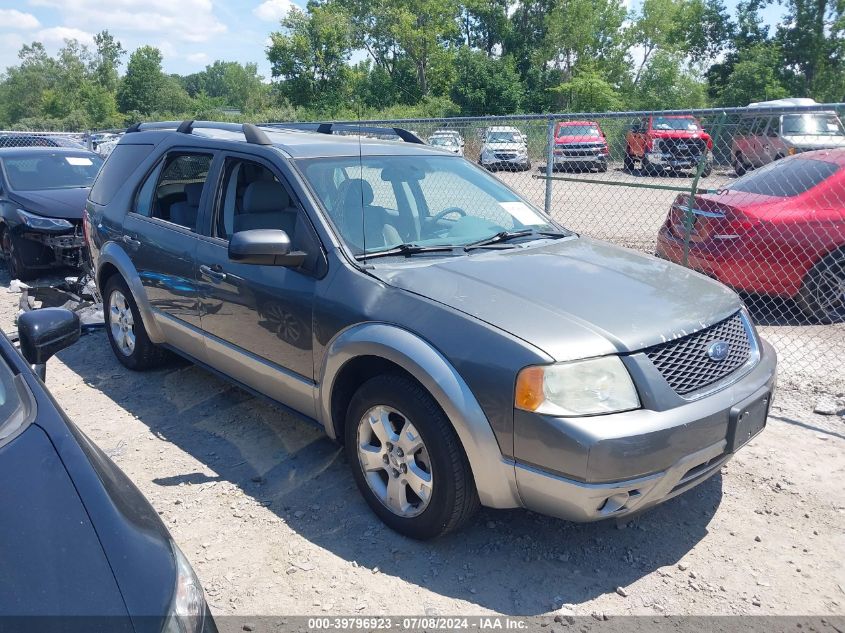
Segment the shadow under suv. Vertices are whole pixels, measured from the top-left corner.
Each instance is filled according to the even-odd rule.
[[[108,336],[117,359],[132,370],[154,367],[170,349],[316,422],[345,447],[356,483],[372,510],[393,529],[416,538],[430,538],[460,527],[480,505],[496,508],[522,507],[579,522],[624,516],[675,496],[706,479],[764,426],[775,381],[776,354],[756,333],[737,295],[719,283],[677,265],[570,233],[485,171],[460,158],[428,147],[403,129],[392,130],[405,143],[364,138],[369,129],[331,125],[259,127],[186,121],[135,126],[122,138],[94,183],[87,206],[86,235],[105,306]]]

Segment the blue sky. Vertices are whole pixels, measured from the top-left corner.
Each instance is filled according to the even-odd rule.
[[[37,41],[43,42],[51,53],[56,52],[66,38],[75,38],[83,42],[90,42],[92,35],[106,28],[119,39],[127,50],[131,51],[144,43],[159,47],[163,54],[165,71],[185,74],[200,70],[216,59],[257,62],[263,75],[270,75],[264,51],[269,33],[278,28],[278,20],[293,6],[303,6],[305,0],[24,0],[15,1],[0,0],[0,70],[17,62],[17,52],[22,44]],[[776,23],[782,9],[774,3],[764,10],[764,20],[771,25]],[[727,4],[732,12],[737,0],[727,0]],[[634,7],[639,0],[629,0]]]

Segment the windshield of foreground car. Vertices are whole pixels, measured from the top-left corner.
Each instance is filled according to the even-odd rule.
[[[652,129],[657,130],[693,131],[697,131],[701,129],[695,119],[691,117],[670,117],[654,116],[652,122]]]
[[[837,116],[833,114],[794,114],[790,115],[784,115],[782,125],[783,135],[787,136],[794,135],[813,135],[836,136],[845,136],[845,130]]]
[[[444,154],[440,156],[426,155],[345,157],[304,159],[297,162],[347,246],[357,255],[368,254],[395,248],[401,244],[423,247],[449,247],[457,249],[500,233],[528,229],[539,239],[539,232],[560,232],[562,228],[491,175],[459,157]]]
[[[13,157],[8,156],[2,159],[4,169],[11,189],[21,191],[66,189],[87,187],[91,186],[103,162],[101,157],[87,154],[49,153],[40,152],[36,154],[17,155]]]
[[[600,132],[597,126],[589,125],[573,125],[569,126],[560,126],[558,133],[558,137],[588,136],[597,138],[600,136]]]

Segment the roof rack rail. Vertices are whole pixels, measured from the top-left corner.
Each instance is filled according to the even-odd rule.
[[[251,144],[264,145],[272,145],[272,141],[267,136],[265,132],[257,126],[247,123],[242,124],[234,123],[205,121],[186,120],[177,121],[142,123],[136,123],[126,129],[126,133],[154,130],[173,130],[178,133],[191,134],[196,129],[216,129],[243,133],[246,142]]]
[[[424,141],[414,134],[404,128],[396,127],[384,127],[368,125],[360,125],[352,123],[297,123],[276,123],[267,125],[279,128],[302,131],[309,131],[324,134],[332,134],[336,132],[346,132],[396,136],[405,142],[419,144],[424,144]]]

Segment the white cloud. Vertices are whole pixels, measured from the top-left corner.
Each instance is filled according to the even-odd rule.
[[[61,13],[65,25],[72,28],[84,28],[92,24],[102,24],[114,33],[133,33],[162,36],[169,41],[202,42],[226,32],[227,28],[214,14],[211,0],[124,0],[113,0],[105,4],[100,0],[30,0],[31,4],[55,9]]]
[[[277,22],[287,15],[291,9],[295,6],[291,0],[266,0],[253,9],[253,14],[261,20],[271,22]]]
[[[63,44],[65,40],[78,40],[80,43],[89,45],[93,43],[93,36],[92,34],[80,29],[62,26],[57,26],[40,30],[35,35],[36,40],[46,45],[59,44]]]
[[[31,30],[39,28],[41,25],[38,19],[32,14],[19,11],[15,9],[0,9],[0,24],[4,29],[17,30]]]
[[[191,53],[186,56],[187,61],[197,64],[204,64],[209,61],[209,57],[206,53],[202,52],[195,53]]]

